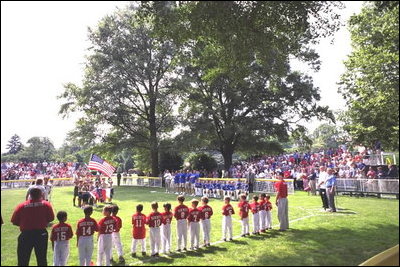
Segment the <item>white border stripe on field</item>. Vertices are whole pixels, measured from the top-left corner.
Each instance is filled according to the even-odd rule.
[[[310,215],[302,217],[289,221],[289,223],[293,223],[297,221],[303,220],[308,218],[321,215],[322,214],[313,214],[311,215]],[[131,266],[139,264],[144,263],[157,259],[158,258],[148,258],[150,259],[146,259],[139,261],[134,262],[130,264],[128,265]],[[225,241],[221,240],[211,243],[211,245],[217,245],[215,244],[225,243]],[[231,239],[237,239],[242,237],[239,235],[237,236],[235,236]],[[279,226],[280,225],[274,225],[273,227],[275,228]],[[234,220],[238,221],[240,220],[236,220],[238,219],[233,218]],[[176,254],[176,252],[174,252],[170,254]],[[179,253],[182,254],[186,252],[184,252]],[[168,255],[169,254],[165,255],[168,256]],[[190,249],[189,251],[191,251]]]

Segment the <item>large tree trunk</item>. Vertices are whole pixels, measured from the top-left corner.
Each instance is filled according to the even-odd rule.
[[[159,173],[159,169],[158,162],[159,161],[158,156],[158,146],[157,131],[156,122],[155,101],[150,101],[150,116],[149,120],[150,128],[150,148],[151,162],[152,176],[154,177],[158,177]]]
[[[234,151],[234,147],[231,145],[224,144],[222,149],[221,150],[224,160],[224,168],[227,173],[232,164],[232,156]]]

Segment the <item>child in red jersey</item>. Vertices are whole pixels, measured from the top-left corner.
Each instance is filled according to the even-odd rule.
[[[247,195],[246,194],[242,194],[241,196],[240,194],[240,201],[238,204],[239,210],[239,214],[241,221],[242,228],[242,232],[241,237],[243,237],[247,235],[250,235],[249,230],[249,220],[248,215],[250,207],[249,204],[246,199],[247,199]]]
[[[143,210],[143,205],[140,204],[136,206],[136,212],[132,217],[132,223],[133,227],[132,234],[133,236],[131,248],[131,255],[132,257],[136,257],[136,250],[137,242],[140,241],[141,243],[142,251],[142,255],[145,256],[146,254],[146,231],[145,227],[146,221],[146,216],[140,212],[144,211]]]
[[[113,205],[112,213],[112,217],[116,220],[116,227],[113,233],[112,234],[112,241],[117,251],[117,253],[119,257],[119,264],[121,264],[125,262],[125,260],[123,256],[123,250],[121,241],[120,234],[119,232],[122,227],[122,222],[121,218],[117,216],[119,209],[120,208],[116,205]],[[114,262],[112,256],[112,249],[111,252],[111,257],[110,255],[111,262]]]
[[[53,225],[50,239],[52,242],[52,246],[54,253],[53,258],[54,266],[66,266],[69,254],[69,239],[71,239],[73,235],[72,229],[70,225],[65,223],[67,219],[67,213],[64,211],[59,211],[57,214],[57,219],[59,220],[59,224]]]
[[[259,204],[260,212],[259,210],[260,224],[260,232],[264,232],[265,234],[266,230],[266,195],[267,194],[263,193],[259,195],[260,197]]]
[[[272,229],[272,220],[271,211],[273,206],[271,202],[270,201],[270,195],[266,195],[266,229]]]
[[[162,251],[164,254],[168,252],[170,253],[171,245],[171,222],[173,217],[173,213],[171,211],[171,205],[170,203],[166,203],[163,205],[164,209],[164,213],[162,213],[162,224],[161,228],[162,244]]]
[[[260,223],[259,214],[259,208],[258,197],[259,196],[255,195],[253,197],[253,201],[254,202],[250,203],[250,208],[253,215],[253,230],[252,234],[260,234],[259,221]]]
[[[205,196],[201,198],[202,204],[202,206],[198,208],[201,212],[201,222],[203,231],[204,239],[204,245],[205,247],[210,246],[211,225],[210,219],[213,214],[213,212],[212,208],[208,205],[209,199]]]
[[[227,196],[227,197],[224,198],[225,204],[222,208],[223,222],[222,221],[223,236],[223,240],[226,241],[227,241],[227,233],[229,230],[229,240],[231,241],[233,240],[232,237],[233,236],[232,231],[232,220],[231,215],[235,214],[234,210],[230,203],[231,198]]]
[[[154,257],[159,256],[159,252],[161,249],[161,240],[160,229],[162,222],[162,217],[161,213],[158,212],[158,203],[156,202],[152,202],[151,205],[153,211],[147,218],[147,224],[149,224],[150,230],[150,236],[151,256]]]
[[[102,266],[103,262],[104,257],[106,266],[110,266],[110,259],[112,248],[112,234],[116,227],[116,223],[115,219],[111,216],[112,210],[112,206],[105,206],[103,209],[103,213],[104,217],[98,222],[99,233],[98,238],[98,247],[97,266]]]
[[[85,206],[83,210],[86,217],[78,221],[76,234],[77,236],[77,245],[78,245],[80,265],[83,266],[90,266],[90,264],[93,252],[93,238],[94,232],[98,232],[98,226],[96,220],[90,217],[92,214],[93,210],[92,206]]]
[[[199,234],[200,230],[199,226],[199,222],[201,218],[201,212],[197,207],[197,206],[199,202],[196,198],[191,201],[192,207],[189,211],[188,222],[190,231],[191,239],[191,250],[195,250],[199,248]]]
[[[187,220],[186,220],[189,214],[189,208],[185,205],[183,203],[185,199],[184,195],[179,195],[177,199],[179,204],[179,205],[175,207],[174,212],[174,217],[176,218],[177,222],[177,236],[178,234],[177,241],[177,251],[180,252],[181,250],[181,245],[183,245],[183,250],[186,251],[187,239]]]

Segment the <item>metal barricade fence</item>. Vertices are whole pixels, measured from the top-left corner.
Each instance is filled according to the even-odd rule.
[[[274,184],[280,180],[270,179],[255,179],[256,181],[254,187],[254,192],[261,193],[266,193],[270,194],[277,193]],[[285,181],[288,187],[288,194],[294,194],[294,184],[293,179],[285,179]]]
[[[5,189],[22,188],[27,188],[31,185],[33,181],[36,181],[36,179],[21,179],[17,180],[1,180],[1,189]],[[50,180],[53,186],[69,186],[73,185],[73,178],[51,178]]]
[[[160,177],[137,176],[136,176],[125,176],[121,177],[121,185],[126,186],[134,186],[153,187],[157,187],[161,188],[162,186],[162,178]],[[116,176],[111,177],[113,178],[114,187],[117,186],[117,180]]]
[[[337,192],[352,192],[367,193],[390,194],[399,194],[399,179],[337,179],[337,183],[336,188]]]

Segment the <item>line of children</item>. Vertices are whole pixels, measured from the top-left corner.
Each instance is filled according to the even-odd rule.
[[[187,232],[189,227],[191,242],[191,250],[199,249],[200,221],[203,231],[204,247],[210,246],[211,224],[210,220],[214,210],[208,205],[209,199],[205,196],[201,198],[202,207],[198,207],[199,201],[194,198],[191,202],[191,209],[184,205],[185,197],[180,194],[177,198],[179,204],[171,213],[171,203],[164,203],[164,213],[158,212],[158,202],[151,203],[152,212],[146,217],[142,212],[144,206],[140,204],[136,206],[136,213],[132,215],[132,235],[131,256],[136,258],[136,251],[137,243],[141,243],[142,255],[146,256],[146,223],[150,229],[150,244],[152,257],[158,257],[160,253],[171,253],[171,221],[174,216],[177,221],[177,234],[178,240],[177,251],[187,250]],[[84,206],[85,217],[78,221],[76,232],[80,266],[90,266],[93,252],[93,234],[98,231],[98,248],[97,265],[102,265],[104,260],[107,267],[114,262],[112,258],[113,245],[116,248],[120,264],[125,262],[120,235],[122,224],[121,218],[117,216],[119,209],[117,205],[103,207],[103,217],[98,223],[91,216],[93,212],[92,206]],[[239,212],[242,226],[241,237],[249,235],[249,210],[253,215],[253,234],[258,234],[272,228],[271,215],[272,204],[269,200],[270,196],[262,193],[258,203],[258,196],[254,195],[252,203],[248,203],[246,194],[240,195]],[[67,214],[64,210],[57,213],[59,224],[53,226],[50,239],[51,239],[54,252],[54,266],[66,265],[69,253],[69,240],[73,235],[71,226],[66,224]],[[222,239],[232,241],[233,236],[232,229],[232,217],[235,213],[234,209],[230,203],[231,197],[225,195],[222,210]]]

